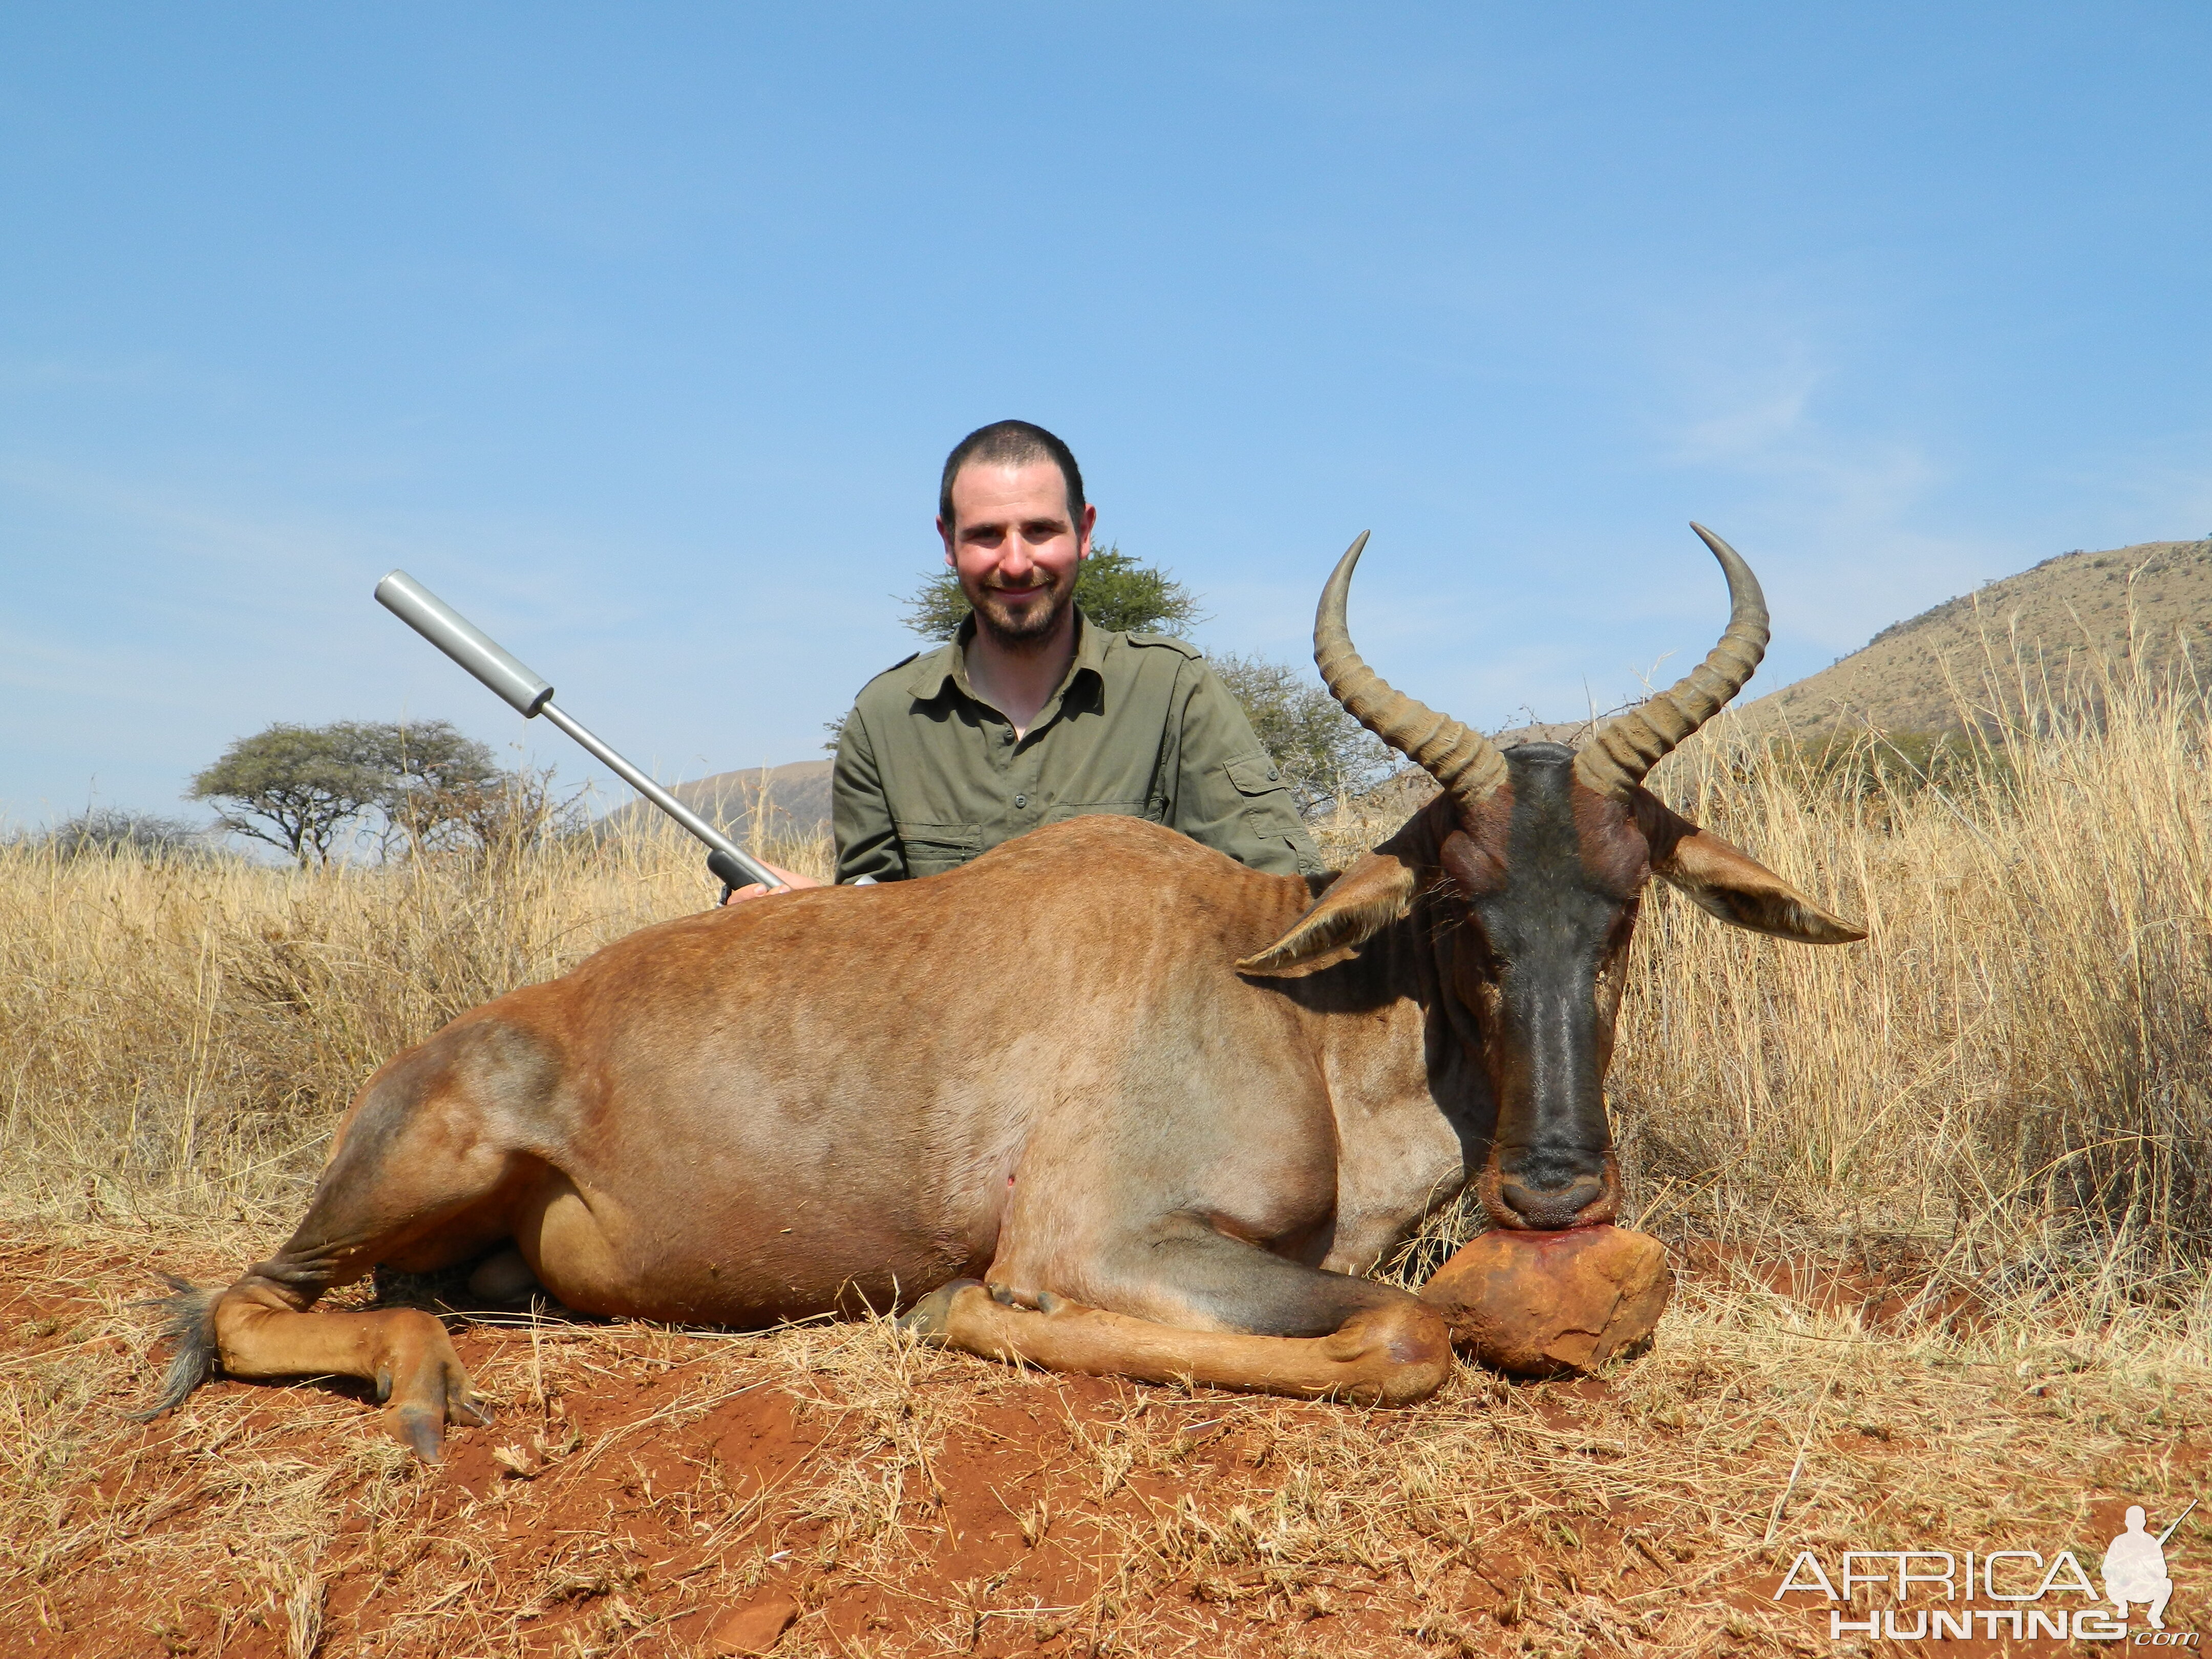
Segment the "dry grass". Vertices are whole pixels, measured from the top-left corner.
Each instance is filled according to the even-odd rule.
[[[1437,1402],[1396,1414],[1042,1377],[915,1349],[872,1324],[715,1340],[630,1324],[471,1330],[465,1351],[504,1413],[443,1472],[412,1469],[347,1392],[217,1386],[172,1420],[139,1429],[120,1415],[151,1379],[130,1268],[156,1265],[206,1280],[257,1255],[291,1223],[333,1118],[368,1068],[462,1009],[713,895],[689,849],[671,839],[540,853],[495,874],[458,866],[305,874],[0,848],[0,1196],[11,1218],[0,1376],[0,1618],[40,1651],[660,1653],[703,1643],[714,1613],[784,1586],[803,1608],[781,1652],[1358,1653],[1831,1651],[1825,1628],[1764,1598],[1799,1547],[2100,1548],[2119,1503],[2178,1510],[2212,1438],[2205,1154],[2212,1119],[2212,796],[2203,706],[2142,685],[2100,688],[2094,722],[2047,695],[1974,782],[1942,790],[1806,774],[1721,732],[1672,760],[1655,787],[1874,934],[1865,946],[1817,952],[1731,933],[1667,893],[1648,903],[1612,1086],[1641,1224],[1671,1238],[1692,1270],[1652,1352],[1595,1384],[1522,1388],[1465,1371]],[[1400,1271],[1455,1242],[1448,1216]],[[820,869],[820,847],[770,849],[781,863]],[[1376,833],[1347,818],[1333,830],[1340,852]],[[2172,1547],[2203,1554],[2194,1517]]]
[[[2207,1202],[2212,1109],[2212,796],[2203,702],[2140,681],[2091,685],[2082,701],[2027,688],[2034,722],[2000,721],[1961,786],[1901,789],[1896,774],[1835,775],[1815,797],[1778,750],[1711,745],[1677,759],[1660,789],[1820,899],[1871,928],[1869,943],[1845,951],[1805,950],[1729,933],[1670,895],[1651,907],[1638,937],[1612,1096],[1650,1221],[1763,1250],[1810,1245],[1876,1260],[1903,1254],[1935,1258],[1948,1285],[2042,1320],[2066,1317],[2090,1328],[2147,1305],[2198,1321],[2212,1229]]]
[[[628,932],[712,903],[715,891],[693,843],[670,832],[600,843],[579,839],[487,865],[464,860],[303,871],[133,852],[68,858],[33,842],[0,846],[0,1203],[19,1217],[121,1213],[167,1218],[285,1212],[312,1182],[337,1115],[373,1067],[465,1011],[516,986],[555,976]],[[827,875],[830,849],[822,839],[756,848],[801,872]]]

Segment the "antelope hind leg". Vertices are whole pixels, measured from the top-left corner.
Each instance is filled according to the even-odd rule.
[[[299,1227],[282,1249],[220,1293],[187,1291],[169,1304],[179,1355],[155,1412],[178,1404],[218,1363],[231,1376],[257,1380],[318,1374],[352,1376],[374,1385],[392,1436],[428,1462],[437,1460],[447,1421],[478,1426],[490,1421],[441,1321],[422,1310],[311,1312],[325,1291],[360,1278],[380,1261],[423,1272],[465,1261],[509,1236],[517,1201],[543,1167],[501,1146],[489,1127],[495,1107],[532,1085],[532,1052],[520,1036],[480,1024],[451,1028],[379,1073],[359,1097]]]
[[[1452,1361],[1447,1327],[1439,1316],[1409,1297],[1359,1309],[1328,1335],[1285,1337],[1186,1329],[1073,1304],[1045,1291],[1033,1310],[1000,1302],[980,1281],[962,1280],[941,1288],[913,1308],[902,1322],[919,1334],[983,1357],[1067,1372],[1114,1376],[1164,1383],[1184,1381],[1261,1393],[1393,1406],[1413,1403],[1434,1393],[1450,1375]]]
[[[417,1309],[397,1309],[356,1312],[307,1312],[294,1308],[268,1280],[251,1273],[224,1293],[214,1309],[215,1337],[223,1369],[235,1378],[261,1380],[301,1375],[339,1375],[372,1382],[392,1435],[424,1462],[437,1462],[447,1421],[480,1427],[491,1422],[490,1412],[477,1396],[445,1328],[434,1316]]]

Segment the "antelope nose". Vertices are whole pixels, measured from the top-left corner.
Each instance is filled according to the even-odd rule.
[[[1601,1176],[1587,1176],[1556,1189],[1534,1190],[1510,1179],[1500,1182],[1497,1194],[1519,1226],[1535,1231],[1562,1231],[1579,1225],[1595,1224],[1610,1219],[1616,1203],[1611,1183]]]

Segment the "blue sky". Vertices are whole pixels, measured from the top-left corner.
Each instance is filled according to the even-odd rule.
[[[1203,644],[1303,662],[1317,586],[1353,533],[1375,532],[1351,614],[1361,648],[1397,684],[1475,723],[1574,716],[1693,661],[1725,618],[1723,586],[1686,520],[1729,537],[1764,577],[1778,629],[1754,693],[1824,666],[1891,621],[2060,550],[2212,532],[2211,13],[2199,5],[1405,7],[1401,6],[8,6],[0,27],[0,814],[22,824],[100,801],[173,813],[191,773],[269,721],[434,716],[591,776],[557,732],[522,723],[371,603],[376,578],[403,565],[555,682],[565,707],[665,777],[807,757],[860,683],[913,649],[893,600],[933,566],[935,471],[963,431],[1008,414],[1053,426],[1081,456],[1105,538],[1170,568],[1207,601]]]

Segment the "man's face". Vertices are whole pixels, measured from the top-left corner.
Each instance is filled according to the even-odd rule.
[[[954,521],[938,520],[947,558],[983,628],[1001,643],[1018,647],[1042,642],[1052,635],[1073,599],[1077,564],[1087,553],[1096,509],[1086,504],[1079,522],[1070,520],[1066,483],[1058,467],[1048,459],[1016,466],[972,465],[962,468],[951,488]]]

